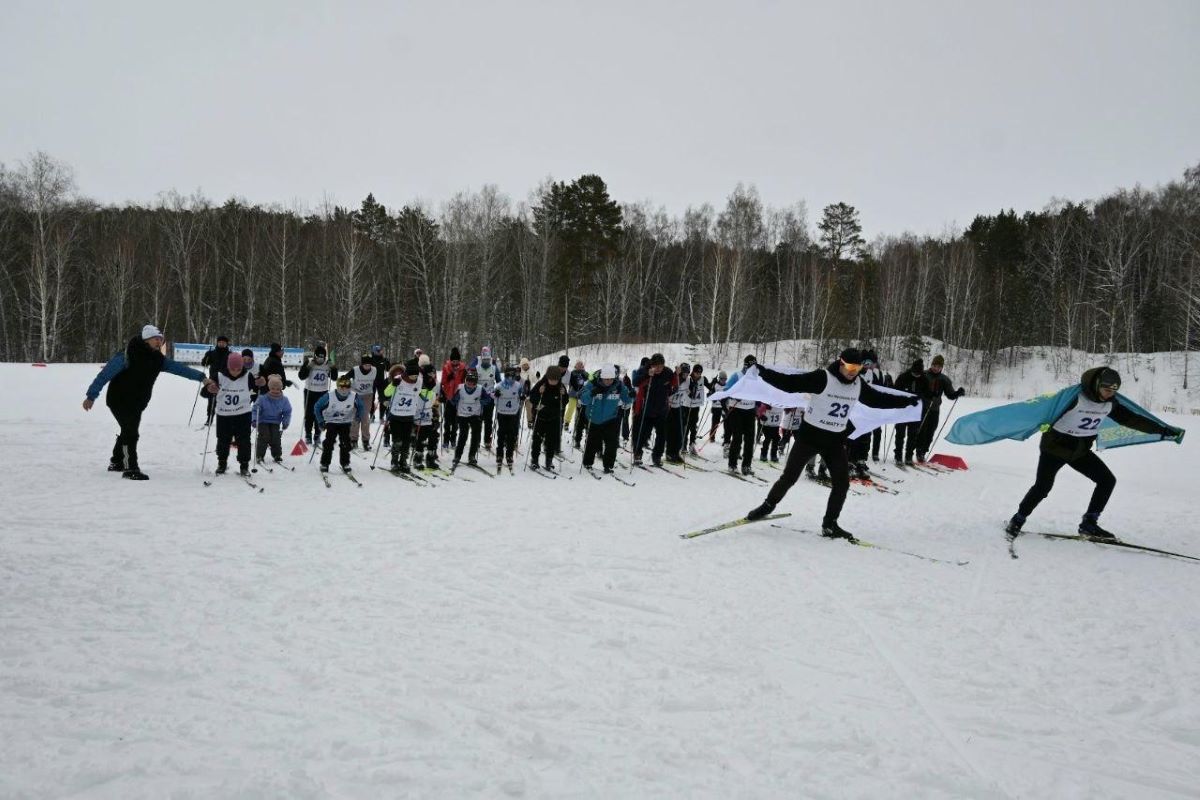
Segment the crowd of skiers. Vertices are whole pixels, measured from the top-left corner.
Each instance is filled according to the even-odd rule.
[[[296,377],[302,386],[304,439],[321,450],[320,470],[329,471],[335,449],[342,469],[350,473],[352,449],[371,450],[374,423],[383,426],[377,438],[389,454],[389,468],[402,475],[440,468],[439,453],[450,452],[452,471],[463,461],[478,468],[481,447],[495,458],[497,470],[513,466],[523,423],[531,431],[527,468],[553,472],[566,435],[582,453],[582,467],[612,474],[620,447],[630,450],[634,466],[642,466],[648,449],[651,465],[678,464],[721,435],[724,460],[734,477],[754,475],[754,462],[788,461],[762,504],[746,514],[750,521],[769,515],[803,472],[831,487],[821,530],[829,537],[853,538],[837,523],[852,477],[870,479],[870,461],[883,459],[884,425],[854,439],[856,407],[868,407],[894,421],[891,458],[902,467],[925,463],[939,426],[942,402],[964,396],[944,372],[944,357],[936,355],[927,369],[919,358],[893,380],[875,351],[848,348],[826,367],[808,372],[783,372],[758,364],[754,355],[746,355],[740,371],[707,377],[701,364],[682,363],[671,369],[660,352],[644,358],[632,372],[610,363],[591,370],[564,355],[543,374],[533,372],[528,359],[504,367],[486,345],[468,363],[454,347],[438,372],[428,355],[419,349],[404,362],[391,363],[377,344],[341,373],[322,344],[305,357]],[[149,324],[104,366],[89,388],[83,406],[88,410],[108,383],[107,403],[120,428],[108,468],[138,481],[146,478],[136,459],[140,419],[158,374],[164,371],[201,382],[207,401],[207,426],[215,422],[217,473],[225,472],[234,447],[242,474],[249,474],[251,459],[282,461],[282,436],[293,420],[280,344],[271,344],[267,358],[259,365],[250,349],[231,352],[228,337],[221,336],[200,362],[207,375],[164,357],[162,332]],[[1180,442],[1183,433],[1116,395],[1120,376],[1106,368],[1085,372],[1075,404],[1056,409],[1048,420],[1036,479],[1007,528],[1014,536],[1052,485],[1056,471],[1068,464],[1098,484],[1079,531],[1106,537],[1097,520],[1116,481],[1091,450],[1098,425],[1109,416],[1121,425]],[[761,398],[771,390],[809,398],[804,405],[772,406]]]

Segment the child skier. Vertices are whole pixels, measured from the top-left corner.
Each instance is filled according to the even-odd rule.
[[[780,434],[783,421],[783,409],[765,404],[760,404],[759,414],[762,424],[763,439],[760,457],[760,461],[764,462],[768,461],[768,451],[771,463],[778,463],[778,455],[780,447]]]
[[[498,431],[498,446],[496,452],[497,472],[505,462],[511,471],[519,431],[520,415],[526,395],[525,389],[520,379],[520,367],[513,366],[505,369],[503,380],[493,389],[492,394],[494,399]]]
[[[418,407],[418,395],[422,387],[415,357],[403,365],[397,364],[392,366],[389,372],[389,385],[384,389],[385,398],[389,403],[389,414],[387,422],[391,443],[391,471],[406,474],[410,472],[409,453]]]
[[[314,442],[314,433],[319,443],[320,437],[320,426],[315,415],[314,409],[319,399],[324,397],[337,377],[336,369],[327,361],[327,351],[324,345],[318,345],[314,350],[313,356],[304,360],[298,374],[299,379],[305,381],[304,397],[305,401],[304,425],[306,442],[310,444]]]
[[[481,348],[480,355],[472,360],[471,367],[475,369],[478,376],[478,384],[484,394],[491,398],[497,384],[501,379],[501,371],[499,365],[493,360],[490,346],[485,345]],[[483,430],[484,447],[488,452],[492,452],[494,406],[490,405],[483,410],[481,415]]]
[[[469,436],[471,441],[468,456],[468,466],[478,467],[477,457],[480,443],[482,420],[486,408],[490,412],[494,400],[480,389],[477,371],[473,368],[467,368],[463,384],[459,386],[451,401],[454,407],[457,419],[458,433],[452,468],[456,469],[459,464]]]
[[[253,408],[251,423],[257,432],[257,437],[255,457],[256,463],[263,463],[269,445],[275,463],[282,463],[282,452],[281,431],[286,431],[290,424],[292,409],[289,399],[283,394],[283,381],[278,375],[272,374],[267,380],[267,392],[260,394]]]
[[[363,353],[360,359],[360,365],[351,368],[348,373],[351,378],[351,389],[362,401],[366,413],[359,418],[351,430],[351,447],[356,449],[361,435],[364,450],[369,451],[371,439],[370,424],[375,412],[375,384],[378,376],[370,353]]]
[[[343,472],[350,473],[350,431],[353,424],[366,413],[361,398],[350,389],[352,381],[349,373],[337,378],[335,390],[322,395],[317,401],[314,407],[314,414],[317,430],[325,429],[325,439],[321,449],[320,472],[328,472],[332,459],[335,440],[339,447],[339,463]]]
[[[441,404],[437,391],[437,377],[434,367],[427,362],[420,369],[422,387],[417,394],[414,422],[415,426],[413,457],[413,468],[435,470],[440,467],[437,460],[438,448],[438,428],[441,412]]]
[[[218,463],[216,474],[226,473],[231,441],[236,440],[241,475],[249,475],[249,467],[252,450],[251,434],[252,405],[250,398],[254,380],[244,368],[242,355],[232,352],[228,357],[225,368],[218,372],[216,386],[209,386],[215,397],[217,441],[216,452]]]

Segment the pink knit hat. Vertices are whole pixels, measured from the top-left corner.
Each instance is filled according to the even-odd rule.
[[[235,368],[241,370],[244,365],[244,358],[238,353],[230,353],[227,359],[227,370],[232,372]]]

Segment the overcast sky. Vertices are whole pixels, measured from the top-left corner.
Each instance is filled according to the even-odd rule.
[[[355,207],[368,192],[393,209],[417,197],[438,204],[456,192],[492,183],[518,201],[542,180],[598,172],[620,202],[649,199],[675,213],[707,201],[718,207],[738,182],[754,183],[768,205],[807,202],[811,225],[825,204],[842,200],[859,207],[868,237],[907,230],[933,234],[999,208],[1040,209],[1052,198],[1090,199],[1120,186],[1162,184],[1200,161],[1200,0],[1173,2],[650,2],[259,2],[61,2],[0,0],[0,160],[11,166],[39,148],[74,166],[82,193],[105,202],[151,202],[162,189],[201,190],[218,202],[234,194],[252,202],[317,204],[324,195]]]

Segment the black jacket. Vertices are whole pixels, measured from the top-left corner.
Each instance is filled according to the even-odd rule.
[[[200,365],[208,368],[208,375],[210,379],[215,380],[218,372],[226,366],[230,351],[229,347],[214,347],[205,353],[201,360]]]
[[[914,378],[912,388],[908,390],[916,394],[924,401],[926,410],[939,408],[943,397],[953,400],[963,395],[963,390],[954,388],[949,378],[943,373],[935,373],[931,370],[927,370],[919,377]]]
[[[272,375],[276,375],[280,376],[285,387],[291,386],[292,382],[286,378],[285,369],[280,358],[270,353],[264,361],[259,370],[259,376],[265,379]]]
[[[386,387],[388,380],[387,375],[391,366],[391,362],[382,355],[371,355],[369,361],[376,370],[374,386],[377,393]]]
[[[632,382],[642,394],[642,401],[639,411],[645,418],[655,419],[667,416],[669,408],[669,399],[678,386],[675,373],[665,367],[655,376],[650,375],[649,368],[639,368],[633,371]]]
[[[561,380],[557,386],[551,386],[543,376],[533,387],[529,393],[529,420],[532,424],[536,420],[539,427],[545,425],[560,425],[569,399],[566,387]]]
[[[132,338],[125,348],[126,368],[114,377],[109,384],[105,402],[111,409],[119,411],[140,411],[145,409],[151,397],[153,386],[164,365],[164,356],[158,351],[151,348],[139,335]]]

